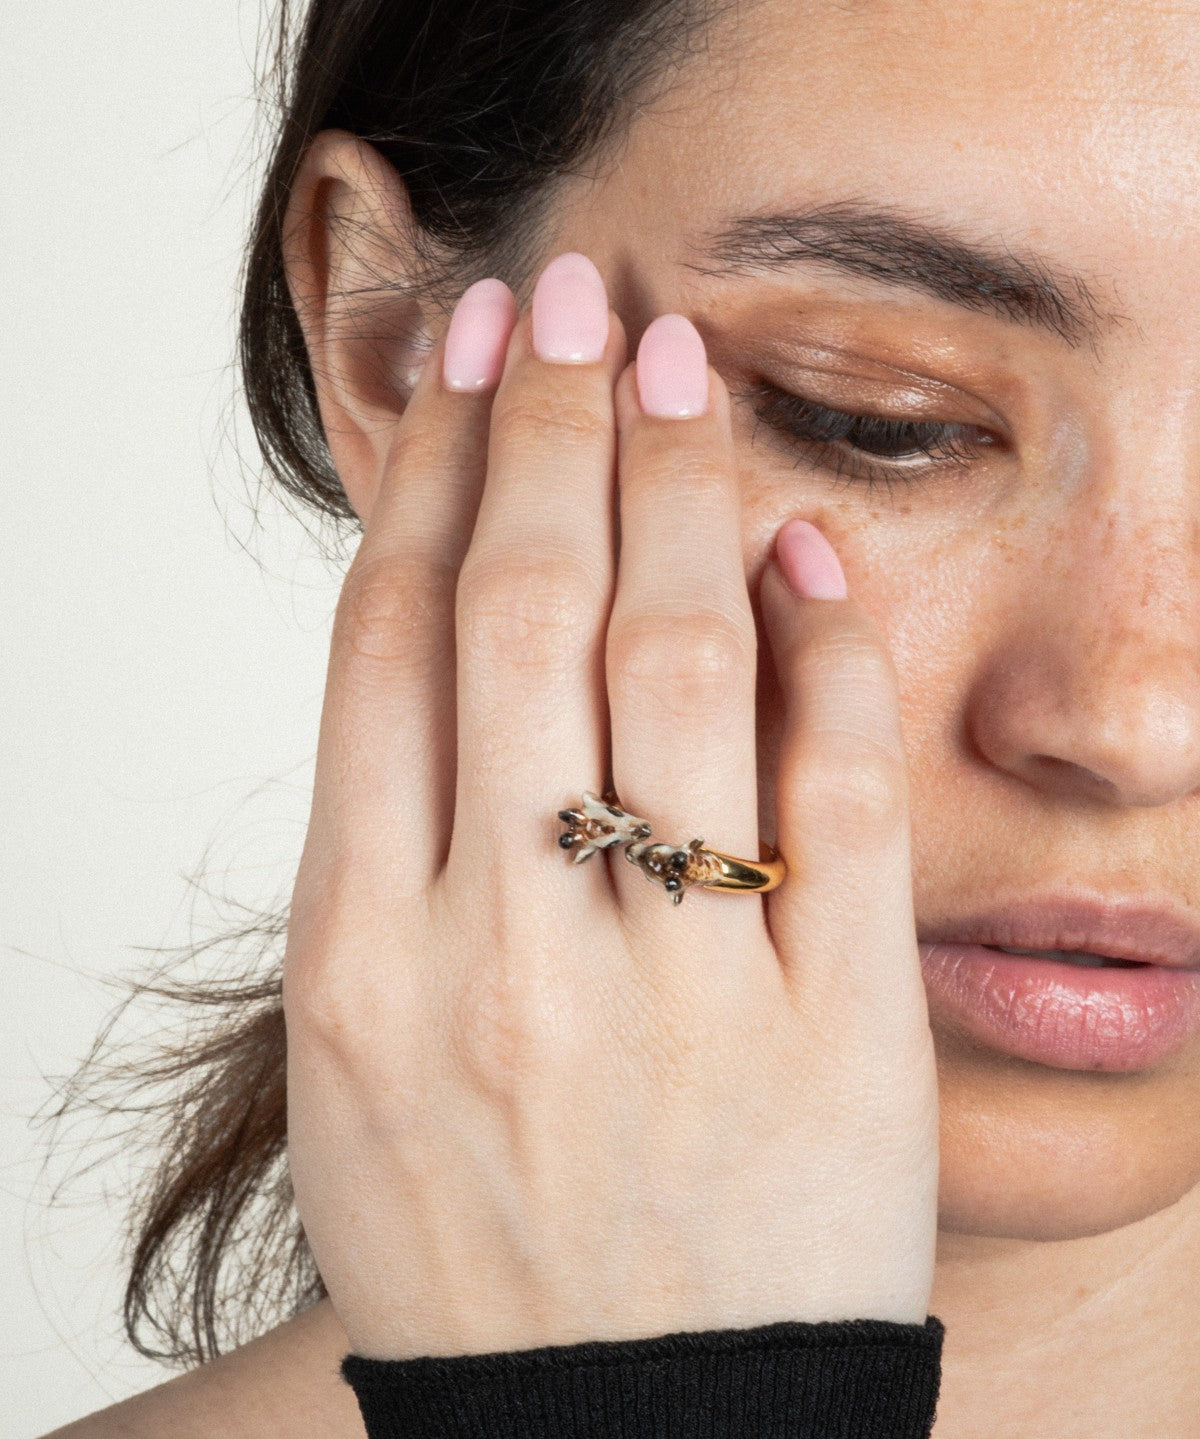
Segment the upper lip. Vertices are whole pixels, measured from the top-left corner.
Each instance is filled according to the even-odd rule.
[[[1092,952],[1104,956],[1178,968],[1200,968],[1200,921],[1174,902],[1150,903],[1135,897],[1083,897],[1076,895],[1016,900],[920,930],[919,939],[922,943],[952,942],[1032,949],[1056,949]]]

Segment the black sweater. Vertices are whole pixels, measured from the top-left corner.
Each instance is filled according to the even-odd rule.
[[[685,1332],[625,1341],[594,1341],[500,1353],[386,1361],[347,1354],[340,1371],[357,1396],[368,1439],[928,1439],[933,1424],[940,1380],[943,1323],[931,1314],[923,1325],[868,1319],[834,1322],[782,1322],[754,1328]]]

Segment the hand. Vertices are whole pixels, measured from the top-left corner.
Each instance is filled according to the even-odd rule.
[[[913,915],[907,785],[894,669],[877,627],[853,599],[798,598],[768,563],[759,598],[788,712],[777,774],[776,840],[789,874],[766,896],[690,888],[679,906],[617,848],[579,865],[559,846],[560,812],[612,783],[624,808],[651,821],[655,838],[759,858],[755,723],[756,630],[745,577],[728,392],[685,322],[651,325],[641,345],[642,389],[686,381],[689,344],[708,383],[708,411],[683,419],[645,413],[622,328],[592,264],[572,255],[550,264],[525,315],[498,282],[486,282],[504,374],[494,392],[447,389],[440,338],[405,410],[335,614],[310,825],[296,880],[284,968],[290,1168],[305,1235],[354,1352],[376,1359],[475,1353],[797,1320],[876,1318],[921,1324],[929,1311],[936,1227],[937,1085]],[[561,363],[534,353],[573,327],[600,333],[601,358]]]

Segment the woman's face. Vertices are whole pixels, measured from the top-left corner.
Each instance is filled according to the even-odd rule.
[[[735,405],[751,599],[777,527],[793,513],[816,521],[838,549],[851,590],[885,632],[899,675],[911,778],[915,903],[919,934],[997,902],[1078,889],[1200,906],[1200,6],[1051,0],[859,0],[837,5],[764,0],[716,23],[670,94],[637,116],[615,166],[566,188],[546,253],[580,248],[599,263],[633,342],[655,314],[678,309],[693,318],[734,395],[764,383],[826,407],[919,423],[941,449],[900,466],[786,436],[741,399]],[[1200,1183],[1200,1043],[1132,1073],[1069,1069],[1021,1060],[959,1035],[930,1004],[943,1094],[942,1227],[968,1233],[1056,1239],[1104,1232],[1164,1209]],[[762,830],[771,838],[780,707],[776,677],[764,662],[759,684]],[[920,223],[1028,271],[1007,287],[958,255],[932,256]],[[705,250],[742,215],[796,217],[764,238],[777,262],[749,261],[754,231]],[[840,205],[840,229],[815,210]]]

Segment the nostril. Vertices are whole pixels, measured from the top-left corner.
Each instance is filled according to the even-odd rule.
[[[1051,755],[1040,755],[1036,758],[1046,769],[1071,772],[1076,776],[1083,776],[1093,787],[1111,790],[1115,788],[1114,782],[1106,777],[1072,761]]]

